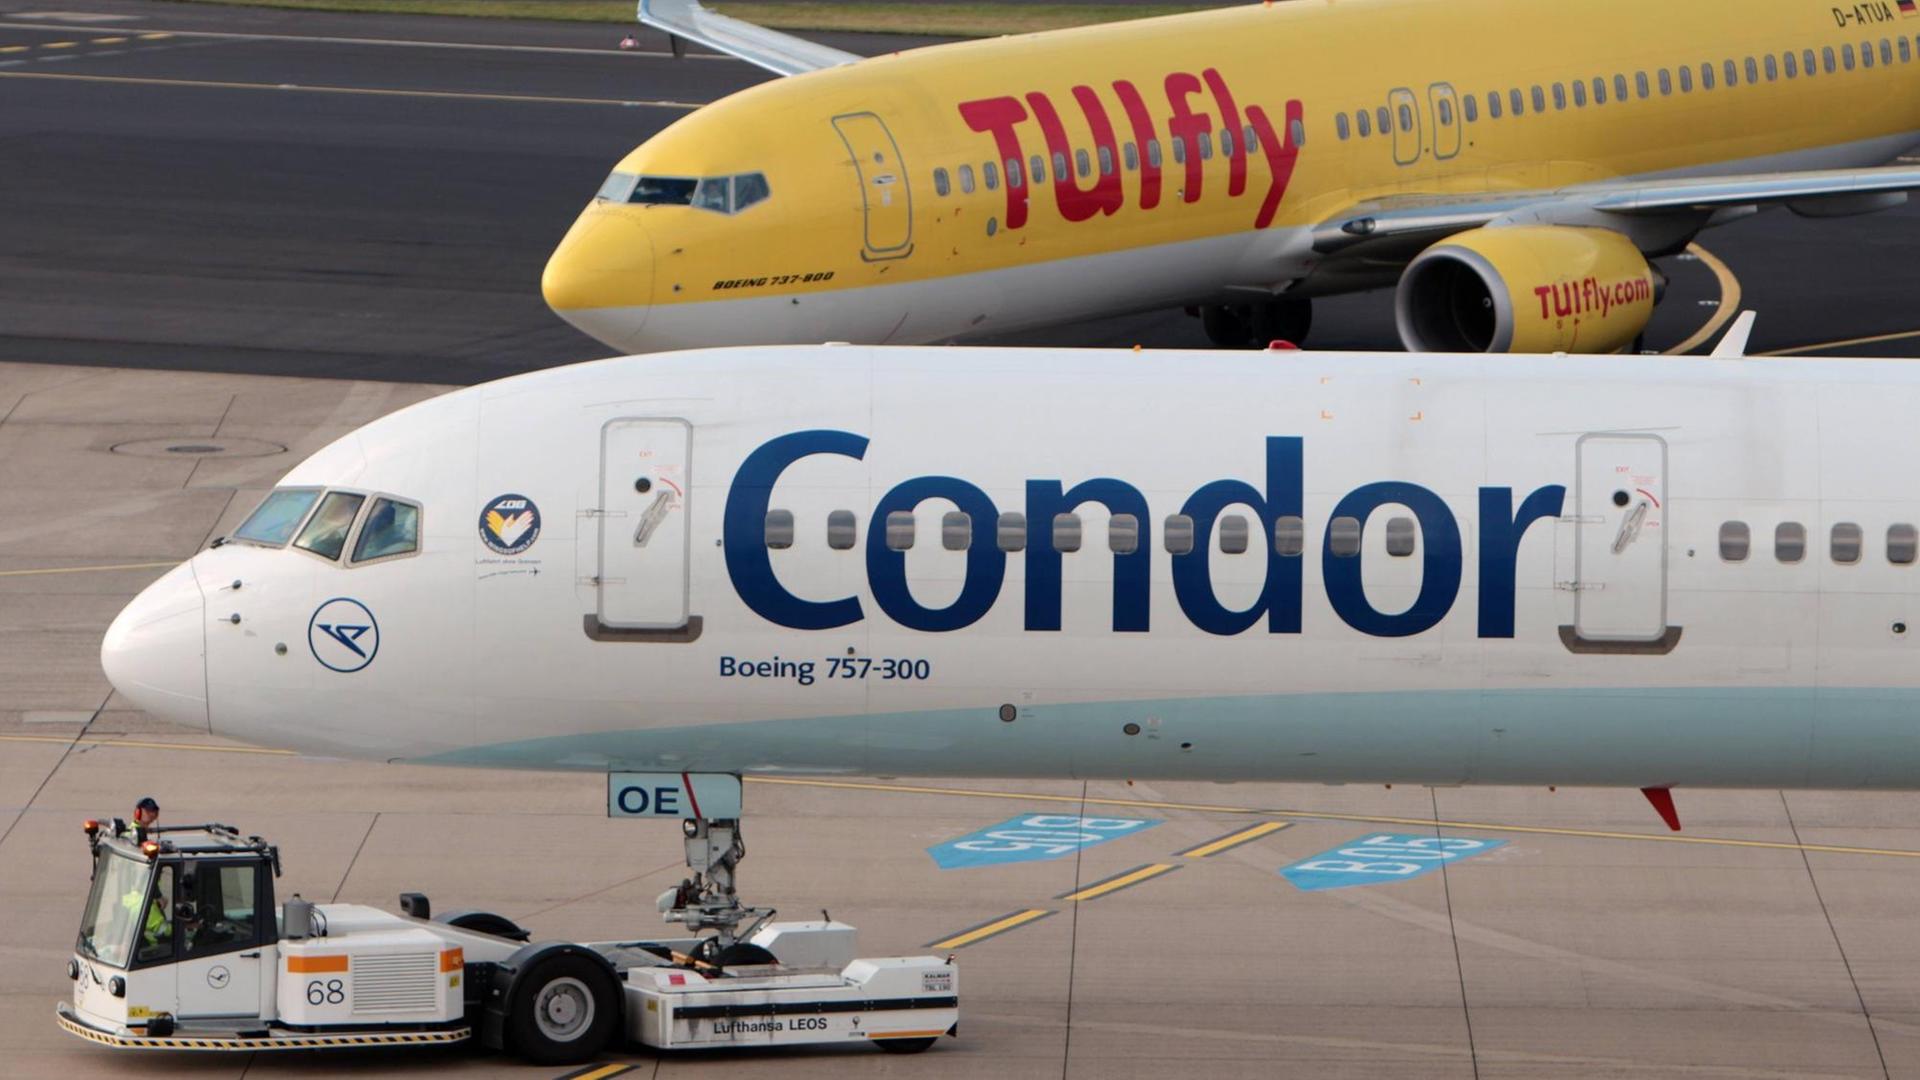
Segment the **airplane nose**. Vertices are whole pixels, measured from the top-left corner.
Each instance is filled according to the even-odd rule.
[[[205,656],[205,604],[191,561],[169,571],[139,594],[111,623],[101,647],[101,665],[115,690],[148,713],[174,723],[209,729]]]
[[[541,279],[544,298],[555,313],[586,334],[622,352],[633,352],[651,300],[654,255],[648,235],[630,210],[596,203],[582,213],[549,259]]]

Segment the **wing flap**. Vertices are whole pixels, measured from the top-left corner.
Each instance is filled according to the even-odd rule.
[[[639,0],[638,15],[640,23],[785,76],[857,62],[862,57],[707,10],[699,0]]]

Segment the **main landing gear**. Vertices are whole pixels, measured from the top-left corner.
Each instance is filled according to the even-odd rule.
[[[1220,348],[1265,348],[1277,340],[1296,346],[1302,345],[1311,328],[1312,316],[1311,300],[1303,298],[1277,298],[1272,300],[1242,305],[1211,305],[1198,309],[1203,329],[1212,344]]]

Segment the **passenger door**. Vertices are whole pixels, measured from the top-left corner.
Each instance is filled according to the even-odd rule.
[[[596,518],[599,529],[598,616],[601,627],[618,630],[677,631],[689,625],[690,532],[687,519],[690,484],[691,425],[685,420],[672,418],[623,418],[608,422],[603,428],[600,497]]]
[[[832,121],[848,151],[858,179],[864,214],[864,242],[862,257],[869,262],[903,258],[912,251],[912,201],[907,176],[898,146],[884,122],[873,112],[838,115]]]
[[[1438,160],[1450,159],[1459,153],[1462,141],[1460,108],[1457,95],[1451,85],[1446,83],[1434,83],[1429,88],[1429,111],[1434,130],[1433,155]]]
[[[1668,500],[1665,488],[1667,448],[1664,439],[1654,434],[1606,434],[1583,435],[1577,442],[1575,636],[1582,642],[1658,642],[1668,634],[1666,609]]]

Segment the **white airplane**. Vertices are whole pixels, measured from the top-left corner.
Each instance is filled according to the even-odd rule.
[[[150,713],[253,743],[378,760],[571,770],[1628,786],[1663,794],[1668,787],[1920,788],[1920,564],[1920,472],[1903,466],[1920,397],[1920,368],[1903,361],[1127,352],[818,346],[730,349],[579,364],[453,392],[377,420],[298,465],[232,536],[160,578],[118,616],[101,654],[115,688]]]

